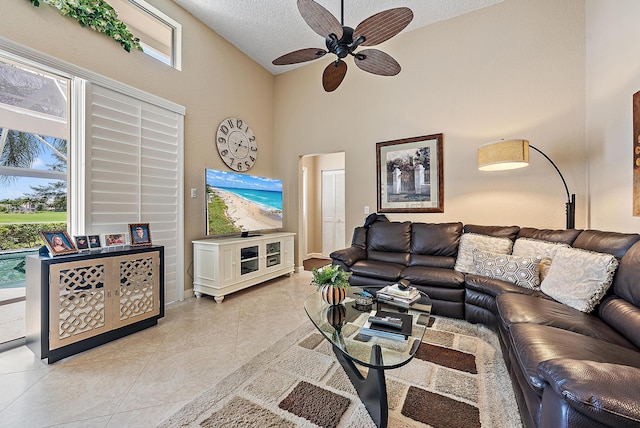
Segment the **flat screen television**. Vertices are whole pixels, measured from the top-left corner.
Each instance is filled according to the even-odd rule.
[[[205,169],[206,210],[207,224],[206,229],[207,235],[219,235],[232,234],[240,232],[243,236],[248,236],[250,232],[254,232],[281,229],[283,225],[282,205],[283,197],[282,184],[281,180],[228,171]]]

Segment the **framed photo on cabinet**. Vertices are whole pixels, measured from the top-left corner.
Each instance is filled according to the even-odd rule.
[[[136,223],[132,224],[129,224],[129,231],[131,246],[140,246],[151,245],[151,234],[148,223]]]
[[[89,248],[92,249],[97,249],[101,248],[101,240],[99,235],[88,235]]]
[[[110,233],[108,234],[104,234],[104,245],[105,247],[109,247],[124,246],[126,243],[126,238],[124,233]]]
[[[53,230],[51,231],[41,231],[40,234],[51,255],[54,256],[66,254],[77,253],[78,251],[66,230]]]

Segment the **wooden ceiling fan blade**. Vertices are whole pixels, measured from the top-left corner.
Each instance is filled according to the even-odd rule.
[[[279,57],[272,61],[272,65],[286,65],[299,63],[314,60],[323,56],[328,52],[322,49],[312,48],[306,48],[302,49],[288,53]]]
[[[412,20],[414,15],[410,8],[400,7],[380,12],[362,21],[356,28],[353,35],[354,39],[358,36],[362,35],[366,39],[360,46],[371,46],[379,44],[391,38],[403,30]]]
[[[305,21],[311,28],[314,31],[325,39],[329,36],[330,33],[334,33],[339,40],[342,37],[343,33],[342,25],[340,23],[329,11],[319,4],[312,0],[298,0],[297,5],[301,15]]]
[[[398,74],[401,70],[399,63],[391,56],[377,49],[365,49],[354,55],[355,64],[361,69],[367,72],[378,75],[387,76],[393,76]]]
[[[347,70],[347,66],[345,62],[341,60],[337,60],[329,64],[325,69],[323,73],[323,77],[322,81],[325,92],[331,92],[338,88],[338,87],[342,82],[346,74]]]

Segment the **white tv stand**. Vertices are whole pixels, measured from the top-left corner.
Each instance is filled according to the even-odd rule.
[[[282,232],[244,237],[227,237],[211,238],[193,241],[194,265],[194,278],[193,285],[195,297],[199,298],[204,294],[213,296],[217,303],[221,303],[226,295],[283,275],[291,275],[294,270],[294,239],[295,233]]]

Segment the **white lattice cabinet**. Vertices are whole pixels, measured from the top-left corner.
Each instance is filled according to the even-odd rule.
[[[156,246],[115,251],[104,251],[51,258],[35,256],[27,257],[27,284],[26,297],[27,345],[42,359],[47,358],[49,363],[132,333],[156,324],[158,319],[164,315],[163,300],[163,247]]]
[[[256,236],[242,237],[219,237],[193,241],[194,261],[194,280],[193,284],[195,296],[199,298],[204,294],[213,296],[217,302],[221,303],[226,295],[280,276],[294,273],[294,233],[282,232]]]

